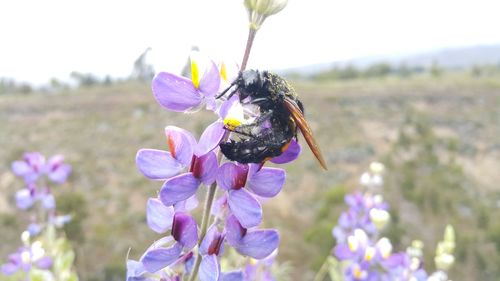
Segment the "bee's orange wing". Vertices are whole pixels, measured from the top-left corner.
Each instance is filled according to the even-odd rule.
[[[291,99],[285,97],[284,103],[286,107],[291,114],[291,116],[302,133],[308,145],[318,161],[323,169],[327,170],[327,166],[325,161],[322,155],[318,145],[313,136],[313,133],[297,103]]]

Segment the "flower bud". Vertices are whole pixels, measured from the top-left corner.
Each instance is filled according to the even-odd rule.
[[[389,239],[385,237],[383,237],[376,243],[376,247],[378,250],[381,256],[385,259],[389,257],[391,255],[392,251],[392,245]]]
[[[444,253],[435,257],[435,262],[436,268],[442,270],[447,271],[450,269],[454,262],[454,257],[452,254],[448,254]]]
[[[370,219],[376,227],[379,230],[383,229],[386,226],[390,219],[390,214],[385,210],[373,208],[374,209],[371,209],[369,213]]]
[[[380,174],[384,171],[385,167],[382,163],[378,162],[372,162],[370,165],[370,171],[374,174]]]
[[[287,4],[288,0],[244,0],[244,7],[248,10],[251,29],[252,28],[256,30],[259,29],[262,24],[267,17],[275,14],[279,12],[284,9]]]
[[[408,247],[406,251],[409,256],[411,257],[420,258],[418,259],[422,258],[423,254],[423,250],[422,252],[424,246],[423,242],[420,240],[413,240],[410,247]]]
[[[27,231],[23,231],[21,235],[21,241],[22,241],[24,245],[29,245],[30,243],[30,233]]]

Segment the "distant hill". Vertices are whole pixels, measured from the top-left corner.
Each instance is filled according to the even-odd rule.
[[[280,73],[285,74],[291,74],[293,73],[307,76],[316,74],[330,69],[335,66],[340,67],[351,65],[360,68],[365,68],[376,63],[384,62],[396,66],[404,64],[408,67],[430,67],[435,61],[441,68],[452,69],[466,69],[475,65],[500,64],[500,45],[477,45],[479,46],[458,47],[454,47],[419,53],[402,55],[385,55],[365,57],[342,61],[323,63],[281,70]]]

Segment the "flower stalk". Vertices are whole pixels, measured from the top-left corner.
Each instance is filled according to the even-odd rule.
[[[243,58],[241,65],[240,71],[244,71],[246,68],[247,63],[249,58],[251,47],[252,49],[253,42],[258,29],[251,25],[249,29],[249,31],[246,46]]]
[[[200,230],[199,242],[198,245],[200,246],[207,232],[208,227],[208,223],[211,217],[210,213],[216,192],[217,185],[215,181],[208,189],[205,203],[203,212],[201,225]],[[197,276],[202,257],[200,253],[198,252],[189,281],[195,281]]]

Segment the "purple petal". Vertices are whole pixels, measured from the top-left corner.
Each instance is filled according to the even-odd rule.
[[[211,151],[218,146],[221,141],[223,136],[224,136],[225,132],[224,126],[222,121],[216,121],[208,126],[202,134],[200,138],[197,146],[196,146],[194,154],[198,156],[201,156]]]
[[[207,231],[200,246],[200,248],[199,250],[201,255],[208,255],[208,251],[211,244],[217,234],[221,234],[217,231],[217,226],[214,224],[212,224]]]
[[[127,260],[127,267],[126,280],[129,281],[136,280],[136,278],[140,277],[146,272],[142,263],[134,260]]]
[[[228,190],[245,186],[247,180],[248,170],[248,165],[237,165],[231,162],[227,162],[222,165],[219,169],[217,173],[217,183],[222,189]]]
[[[50,171],[55,169],[59,166],[64,162],[64,156],[60,154],[50,157],[48,161],[47,160],[46,169],[47,169],[45,172],[49,173]]]
[[[278,232],[275,230],[269,229],[271,230],[262,230],[248,231],[239,242],[238,244],[232,246],[241,254],[252,257],[256,259],[263,259],[270,255],[273,251],[277,249],[280,240]]]
[[[39,224],[35,223],[32,223],[28,225],[27,230],[30,234],[32,237],[37,235],[41,232],[42,228],[43,227]]]
[[[239,245],[241,240],[246,233],[247,231],[246,229],[242,227],[240,223],[234,215],[231,215],[227,218],[225,227],[226,231],[226,239],[229,244],[234,247],[234,245]]]
[[[218,281],[219,279],[220,270],[220,266],[216,255],[207,255],[202,258],[202,260],[200,266],[199,273],[199,277],[201,281]]]
[[[243,189],[233,190],[229,191],[228,202],[229,208],[234,215],[238,220],[244,228],[248,228],[256,226],[262,221],[262,209],[260,203],[247,191]]]
[[[25,153],[23,156],[24,161],[30,166],[31,170],[37,174],[42,174],[40,173],[45,172],[44,170],[45,162],[46,164],[45,158],[41,153],[37,152],[28,152],[30,153]]]
[[[64,183],[71,172],[71,166],[67,164],[62,164],[58,166],[57,167],[57,168],[52,170],[48,175],[49,179],[53,182],[59,184],[60,184]]]
[[[338,244],[334,249],[334,255],[340,260],[344,260],[352,258],[354,255],[354,253],[350,250],[348,245],[346,244]]]
[[[224,101],[219,109],[218,114],[223,120],[227,115],[232,107],[237,103],[239,103],[239,99],[238,95],[234,95],[228,100]]]
[[[148,250],[143,256],[140,261],[141,261],[143,265],[145,270],[151,273],[156,272],[166,267],[176,261],[179,257],[181,253],[182,249],[182,245],[180,243],[176,243],[171,246],[167,248],[165,247],[160,247]]]
[[[220,197],[220,198],[216,200],[212,206],[211,213],[211,214],[220,218],[223,218],[226,210],[227,210],[227,197],[225,194]]]
[[[34,199],[32,195],[30,190],[25,188],[26,189],[22,189],[16,192],[15,196],[16,200],[16,204],[18,208],[24,210],[29,208],[33,205],[34,201]]]
[[[188,214],[183,212],[179,212],[174,215],[174,218],[172,228],[172,235],[176,241],[178,241],[184,248],[191,249],[195,246],[198,240],[198,233],[197,224],[194,218]]]
[[[53,261],[51,257],[47,256],[45,256],[36,261],[36,263],[37,267],[41,269],[48,269],[53,266]]]
[[[194,177],[192,173],[185,173],[169,179],[165,182],[160,191],[159,197],[162,202],[167,206],[171,206],[178,202],[182,201],[187,199],[195,194],[200,184],[200,181]]]
[[[170,153],[166,151],[151,149],[142,149],[137,152],[136,159],[136,164],[141,173],[143,173],[147,178],[155,180],[163,179],[164,180],[179,174],[183,168],[182,164],[172,157]]]
[[[275,157],[270,160],[272,163],[279,164],[283,164],[288,163],[295,160],[299,155],[301,151],[301,147],[299,143],[294,139],[292,139],[289,146],[288,147],[280,156]]]
[[[1,270],[3,274],[7,275],[11,275],[15,273],[15,272],[19,270],[19,266],[15,264],[11,263],[5,263],[7,264],[3,264]]]
[[[222,273],[220,275],[219,281],[244,281],[244,275],[242,271],[240,270],[238,271],[234,271],[230,272]]]
[[[165,128],[165,132],[170,153],[176,159],[185,167],[189,166],[192,159],[194,148],[196,145],[196,141],[191,133],[181,128],[174,126],[168,126]]]
[[[199,250],[201,255],[212,255],[221,256],[224,250],[223,244],[224,245],[225,234],[221,233],[217,230],[217,227],[214,223],[209,229],[206,234],[200,246],[200,250]]]
[[[154,78],[152,82],[152,91],[157,102],[162,106],[169,110],[180,112],[191,110],[197,107],[201,104],[203,97],[195,88],[191,80],[184,77],[178,76],[170,73],[160,72]]]
[[[207,97],[211,97],[215,96],[219,89],[220,85],[220,74],[218,69],[216,65],[213,61],[210,61],[209,67],[205,70],[204,74],[200,80],[199,89],[202,93],[203,95]]]
[[[149,198],[147,204],[147,214],[146,212],[147,222],[148,226],[154,231],[158,233],[163,233],[170,229],[172,225],[172,222],[174,214],[174,208],[171,206],[165,206],[159,199],[155,198]]]
[[[255,173],[250,176],[247,183],[247,187],[253,192],[258,195],[264,197],[273,197],[278,194],[281,190],[284,184],[285,180],[285,171],[282,169],[274,168],[270,168],[264,167],[259,171]]]
[[[193,160],[194,165],[192,165],[191,171],[195,177],[202,181],[206,185],[211,185],[215,180],[217,175],[218,169],[217,155],[213,152],[210,152],[198,158],[195,156]]]
[[[26,161],[16,161],[12,163],[11,168],[14,174],[18,176],[23,176],[28,173],[33,172],[32,168],[28,164]]]
[[[174,208],[176,212],[186,212],[190,211],[194,209],[198,206],[199,203],[197,198],[195,193],[195,195],[194,195],[183,201],[177,202],[179,203],[174,204]]]

